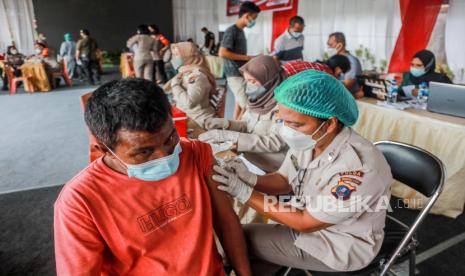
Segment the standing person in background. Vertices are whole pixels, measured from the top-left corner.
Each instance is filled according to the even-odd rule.
[[[239,68],[254,57],[247,55],[247,43],[244,31],[244,28],[251,28],[255,25],[260,9],[255,3],[248,1],[241,3],[239,11],[239,17],[236,21],[236,23],[225,30],[219,53],[220,57],[224,58],[224,72],[226,76],[228,85],[235,97],[236,103],[234,113],[234,119],[239,119],[245,109],[247,102],[247,97],[245,93],[246,87],[246,82],[239,71]]]
[[[96,40],[90,36],[90,32],[86,29],[82,29],[80,32],[81,39],[77,42],[76,49],[77,47],[76,56],[76,60],[83,65],[81,65],[86,74],[89,84],[93,85],[95,84],[94,79],[94,73],[95,73],[97,84],[101,83],[100,82],[100,74],[98,69],[97,58],[96,54],[98,47]]]
[[[215,43],[215,37],[214,33],[210,31],[205,27],[204,26],[201,30],[205,35],[204,43],[203,47],[209,54],[213,54],[214,53]]]
[[[66,63],[66,67],[67,71],[68,74],[71,79],[75,78],[76,66],[76,62],[75,58],[76,52],[76,42],[73,41],[72,36],[69,32],[64,35],[64,42],[61,44],[59,53]]]
[[[127,42],[127,47],[130,48],[137,45],[135,48],[134,63],[135,73],[137,78],[143,78],[148,80],[153,81],[153,63],[152,52],[158,52],[158,47],[157,49],[158,43],[149,35],[150,33],[148,27],[145,25],[140,25],[137,29],[137,34],[131,37]]]
[[[162,83],[166,83],[167,79],[163,57],[165,53],[170,47],[170,42],[164,35],[160,33],[160,29],[157,25],[153,24],[148,27],[150,32],[153,39],[157,41],[158,45],[158,52],[153,52],[152,59],[153,57],[154,62],[153,66],[154,80],[157,80],[157,83],[161,84]]]
[[[275,40],[275,49],[272,55],[283,64],[295,60],[303,60],[304,37],[303,32],[305,26],[304,19],[299,16],[295,16],[290,19],[289,28]]]
[[[347,56],[350,62],[350,70],[346,73],[342,75],[340,79],[349,91],[353,94],[355,98],[363,97],[363,92],[359,91],[360,87],[357,82],[357,76],[362,74],[362,70],[361,65],[359,60],[349,52],[346,48],[346,42],[345,35],[341,32],[335,32],[329,35],[327,43],[329,56],[332,56],[336,54],[343,55]]]

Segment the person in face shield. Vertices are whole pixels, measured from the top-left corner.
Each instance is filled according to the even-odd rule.
[[[54,205],[54,232],[57,275],[224,275],[223,263],[215,244],[214,231],[218,237],[230,263],[238,275],[251,275],[243,233],[239,222],[231,207],[226,193],[219,191],[216,182],[211,179],[214,158],[210,147],[204,143],[179,138],[172,119],[170,103],[164,92],[152,82],[144,79],[125,79],[106,83],[93,92],[86,105],[85,118],[87,126],[98,142],[96,147],[105,154],[92,163],[64,186]]]
[[[358,110],[354,99],[342,83],[326,73],[314,70],[307,70],[285,80],[274,92],[283,126],[280,130],[281,136],[290,148],[280,169],[275,172],[260,176],[250,173],[240,160],[232,160],[220,167],[214,166],[216,174],[212,177],[222,185],[218,188],[226,191],[240,201],[280,224],[249,224],[243,226],[249,243],[248,248],[253,257],[252,270],[259,275],[273,275],[281,266],[286,266],[315,271],[348,271],[361,269],[370,263],[379,250],[383,241],[385,218],[390,196],[390,185],[393,181],[390,168],[382,153],[377,150],[372,143],[362,137],[350,128],[357,120]],[[290,194],[278,201],[276,196]]]
[[[284,70],[280,67],[279,63],[271,57],[262,55],[254,58],[239,69],[246,81],[247,108],[240,121],[230,120],[222,118],[213,118],[206,121],[205,126],[209,131],[204,133],[199,136],[199,140],[211,143],[230,143],[231,149],[235,150],[239,153],[244,153],[245,157],[254,164],[266,172],[274,171],[279,168],[284,159],[287,149],[287,145],[279,136],[276,123],[278,110],[276,101],[273,97],[275,88],[279,86],[286,77]]]

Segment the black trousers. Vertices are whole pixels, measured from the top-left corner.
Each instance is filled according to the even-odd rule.
[[[84,57],[81,57],[80,59],[82,63],[81,67],[89,84],[93,84],[97,81],[100,82],[100,74],[97,61],[96,60],[92,60]],[[95,81],[94,80],[94,75],[95,77]]]
[[[167,80],[167,78],[165,70],[165,65],[163,60],[154,60],[153,66],[153,70],[154,78],[153,76],[154,81],[155,81],[159,80],[161,83],[165,83]]]

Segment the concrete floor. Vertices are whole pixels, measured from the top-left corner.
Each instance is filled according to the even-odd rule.
[[[5,91],[0,91],[0,193],[2,193],[62,184],[69,180],[87,165],[88,140],[80,103],[80,96],[97,88],[77,83],[74,87],[64,87],[48,92],[39,92],[32,94],[26,94],[22,89],[16,94],[11,96]],[[232,93],[228,93],[226,117],[232,116],[234,99]],[[104,81],[120,78],[116,68],[103,76]]]

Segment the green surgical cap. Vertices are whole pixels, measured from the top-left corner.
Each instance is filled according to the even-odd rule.
[[[71,41],[72,39],[72,35],[70,33],[66,33],[64,36],[64,40],[67,41]]]
[[[358,107],[352,95],[339,80],[328,74],[321,71],[313,70],[307,70],[288,78],[275,89],[275,98],[278,103],[284,106],[303,114],[322,119],[327,119],[331,117],[335,117],[346,126],[352,126],[357,121],[358,115]]]

